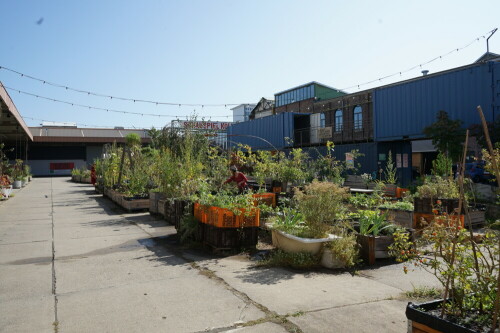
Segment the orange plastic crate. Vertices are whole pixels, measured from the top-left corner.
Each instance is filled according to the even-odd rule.
[[[203,205],[201,205],[198,203],[194,203],[193,212],[194,217],[199,221],[206,224],[208,221],[208,207]]]
[[[235,213],[228,209],[221,208],[217,208],[216,213],[217,211],[217,219],[213,221],[214,223],[215,221],[214,226],[220,228],[236,228],[240,227],[238,217]]]
[[[253,197],[257,199],[255,203],[256,206],[259,202],[274,207],[276,206],[276,194],[274,193],[265,193],[261,194],[254,194]]]
[[[253,208],[255,209],[251,209],[250,213],[246,213],[246,211],[242,209],[242,214],[238,215],[237,217],[239,221],[239,226],[242,227],[259,227],[260,223],[260,210],[257,208]]]

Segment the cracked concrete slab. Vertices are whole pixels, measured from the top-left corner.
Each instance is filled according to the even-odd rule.
[[[401,290],[378,282],[373,280],[345,273],[302,272],[276,268],[256,268],[245,258],[237,256],[204,262],[204,267],[211,269],[233,287],[244,293],[257,302],[266,305],[269,309],[282,315],[289,314],[299,311],[310,311],[338,306],[343,306],[375,301],[400,296]]]
[[[407,332],[407,320],[405,315],[405,311],[407,302],[398,300],[383,300],[368,303],[337,307],[320,311],[311,312],[295,317],[289,317],[288,319],[300,327],[304,332],[313,333],[336,332],[345,332],[368,333],[376,332],[393,333]]]
[[[264,317],[263,313],[252,305],[246,304],[221,286],[201,276],[168,280],[144,282],[95,290],[89,290],[59,295],[58,312],[61,332],[89,332],[93,331],[110,332],[125,332],[133,330],[139,332],[197,332],[213,328],[230,326],[239,321],[247,321],[254,320]]]

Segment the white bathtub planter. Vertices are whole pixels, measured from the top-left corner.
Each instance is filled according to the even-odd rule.
[[[324,243],[328,242],[338,237],[334,235],[330,235],[326,238],[317,239],[311,238],[303,238],[288,234],[279,230],[274,229],[268,225],[272,232],[272,242],[274,246],[285,251],[290,253],[305,252],[315,255],[320,253],[322,249]]]

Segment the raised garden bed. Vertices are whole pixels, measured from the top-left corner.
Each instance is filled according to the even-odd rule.
[[[380,208],[381,211],[385,211],[388,212],[388,216],[391,222],[392,222],[402,227],[407,228],[414,228],[414,220],[413,215],[414,215],[413,211],[402,210],[400,209],[396,209]]]
[[[475,333],[479,331],[473,330],[462,326],[456,323],[437,317],[431,312],[439,309],[443,302],[443,299],[429,302],[420,304],[408,303],[406,310],[406,316],[409,321],[409,328],[408,332],[419,333]]]
[[[104,192],[103,194],[125,210],[129,212],[144,210],[149,209],[149,198],[141,196],[139,197],[128,197],[114,190],[108,188],[104,188]]]

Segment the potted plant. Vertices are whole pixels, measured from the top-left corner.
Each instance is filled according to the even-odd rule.
[[[388,212],[382,213],[378,210],[360,210],[358,213],[358,223],[354,225],[353,229],[355,230],[358,243],[360,247],[360,254],[363,261],[369,265],[373,265],[376,258],[386,258],[390,257],[389,252],[389,247],[394,241],[394,233],[399,227],[387,221]]]
[[[12,171],[12,177],[14,180],[13,184],[12,184],[14,189],[19,189],[22,187],[23,173],[23,161],[20,159],[16,159]]]
[[[336,237],[330,241],[324,244],[321,260],[321,266],[328,268],[349,268],[354,266],[358,263],[359,251],[359,247],[356,239],[356,235],[352,233],[348,233],[345,228],[341,228],[333,232]]]
[[[307,252],[318,254],[322,248],[322,244],[336,237],[330,234],[333,226],[340,226],[344,223],[340,218],[345,210],[345,206],[342,202],[349,196],[346,190],[331,182],[320,182],[315,179],[312,183],[304,186],[304,190],[295,189],[295,193],[292,203],[294,207],[282,207],[280,212],[271,221],[270,225],[273,236],[273,244],[278,247],[290,252]]]
[[[276,179],[282,183],[281,188],[282,192],[289,192],[291,189],[291,185],[296,185],[303,184],[307,178],[306,165],[306,161],[308,156],[301,148],[296,148],[291,151],[289,155],[279,154],[278,161],[275,172],[276,174]]]
[[[0,188],[2,196],[6,199],[9,198],[10,195],[12,191],[12,186],[9,177],[6,175],[1,175],[0,178]]]
[[[424,220],[428,223],[432,220],[435,212],[437,211],[448,214],[454,213],[459,204],[459,190],[457,182],[451,177],[429,176],[424,179],[423,185],[418,186],[413,200],[414,202],[414,226],[419,229],[422,228],[421,221]],[[463,215],[463,208],[461,213]]]
[[[472,231],[468,231],[459,225],[449,216],[436,216],[435,220],[423,230],[421,238],[411,241],[406,234],[395,233],[395,241],[391,247],[391,252],[399,262],[405,262],[404,271],[408,273],[410,265],[422,268],[433,274],[442,285],[444,292],[443,298],[433,302],[421,304],[408,304],[406,312],[408,319],[412,321],[413,332],[493,332],[498,325],[498,308],[494,305],[498,303],[498,285],[499,263],[497,258],[500,253],[499,242],[499,234],[493,230],[487,230],[482,238],[481,244],[477,244],[472,235]]]

